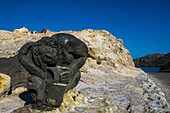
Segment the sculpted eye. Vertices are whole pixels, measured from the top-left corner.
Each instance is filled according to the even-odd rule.
[[[46,54],[45,56],[50,59],[53,57],[49,54]]]

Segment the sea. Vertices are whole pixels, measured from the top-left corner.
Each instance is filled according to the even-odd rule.
[[[145,72],[159,72],[160,68],[161,67],[136,67],[141,69]]]

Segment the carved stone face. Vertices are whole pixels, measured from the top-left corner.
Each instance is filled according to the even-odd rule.
[[[57,48],[54,48],[50,46],[46,45],[41,45],[40,47],[39,45],[38,51],[39,49],[40,56],[43,62],[47,64],[56,64],[57,60],[58,62],[59,57],[59,53]]]

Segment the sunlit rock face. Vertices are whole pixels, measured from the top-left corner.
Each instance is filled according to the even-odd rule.
[[[8,92],[10,89],[11,84],[10,83],[11,78],[7,75],[2,73],[0,73],[0,100],[2,100],[8,93]]]
[[[103,63],[105,63],[109,65],[114,67],[117,70],[121,71],[121,68],[124,67],[134,67],[134,64],[130,55],[129,51],[124,47],[123,42],[121,39],[116,39],[116,37],[115,37],[107,31],[103,30],[96,30],[86,29],[88,30],[84,30],[77,32],[72,32],[70,33],[78,37],[85,42],[89,49],[89,58],[95,59],[98,64]]]
[[[29,30],[27,28],[23,27],[24,28],[16,29],[12,32],[22,34],[24,35],[25,34],[30,34]]]
[[[48,112],[58,112],[56,113],[68,112],[83,113],[81,112],[98,113],[123,113],[132,112],[136,113],[155,112],[169,112],[169,105],[166,100],[164,94],[158,86],[152,81],[148,77],[142,70],[135,68],[131,56],[129,52],[124,46],[122,40],[115,37],[107,31],[103,30],[97,30],[88,29],[80,31],[62,31],[62,33],[67,33],[71,34],[75,36],[84,42],[88,47],[89,52],[88,54],[88,58],[85,65],[81,69],[81,79],[77,87],[64,95],[64,100],[60,107]],[[16,56],[21,46],[30,41],[36,41],[40,39],[44,36],[51,36],[59,32],[29,34],[25,34],[13,32],[5,31],[0,31],[0,57],[6,57],[5,62],[4,63],[4,59],[0,59],[4,65],[9,65],[4,68],[1,64],[0,71],[4,72],[8,71],[8,73],[11,77],[17,75],[22,77],[24,72],[28,76],[22,66],[19,65],[15,59]],[[17,104],[21,107],[14,107],[8,108],[7,106],[3,106],[6,111],[14,110],[19,113],[24,111],[35,112],[43,112],[31,109],[29,105],[24,107],[23,108],[23,104]],[[18,91],[14,91],[16,95]],[[8,95],[5,99],[9,99]],[[14,69],[14,64],[17,65]],[[12,61],[11,63],[11,58],[14,58]],[[19,100],[23,103],[25,101]],[[11,102],[12,106],[14,104]]]

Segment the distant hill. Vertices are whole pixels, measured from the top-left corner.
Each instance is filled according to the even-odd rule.
[[[166,54],[151,54],[138,58],[133,60],[135,64],[136,68],[137,66],[152,67],[161,67],[160,71],[166,72],[170,72],[170,53]]]
[[[140,66],[149,67],[160,67],[160,64],[156,64],[151,62],[153,61],[164,56],[165,54],[156,53],[154,54],[149,54],[145,56],[138,58],[137,58],[133,60],[135,64],[136,67]]]

